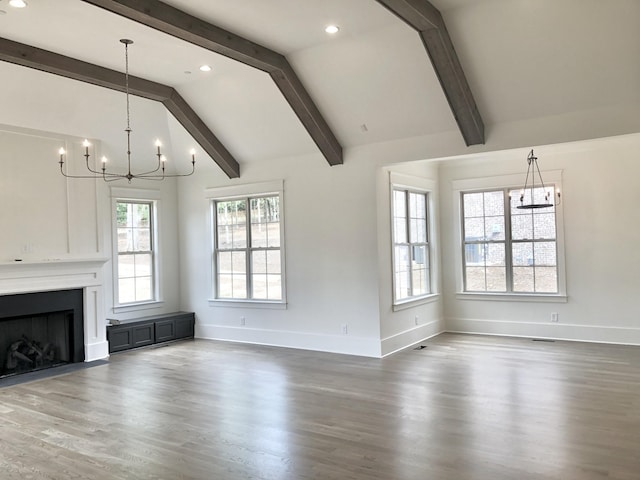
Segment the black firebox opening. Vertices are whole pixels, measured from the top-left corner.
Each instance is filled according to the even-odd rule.
[[[14,295],[0,296],[0,378],[66,364],[84,361],[84,346],[83,291],[79,289],[71,290],[42,292]]]

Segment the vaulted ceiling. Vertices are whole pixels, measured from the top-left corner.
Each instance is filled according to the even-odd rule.
[[[237,176],[245,163],[320,151],[330,165],[341,163],[343,148],[413,137],[457,132],[462,145],[482,144],[494,125],[640,103],[640,33],[640,2],[633,0],[433,0],[243,0],[168,0],[163,3],[151,0],[27,0],[28,8],[16,9],[0,1],[1,59],[26,65],[35,54],[28,46],[80,61],[76,64],[99,76],[89,64],[122,73],[123,53],[119,38],[131,38],[130,69],[133,76],[151,81],[167,98],[159,98],[229,176]],[[341,29],[335,36],[324,33],[324,26],[335,23]],[[197,67],[211,64],[212,72],[202,73]],[[11,83],[0,62],[3,83]],[[8,49],[15,58],[1,57]]]

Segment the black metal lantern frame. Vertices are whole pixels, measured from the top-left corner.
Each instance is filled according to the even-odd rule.
[[[521,191],[519,200],[521,204],[516,206],[517,209],[536,209],[552,207],[559,205],[561,199],[561,195],[559,191],[554,195],[554,189],[546,189],[538,164],[538,159],[534,154],[533,148],[527,157],[528,167],[524,186]],[[544,195],[543,202],[535,203],[534,191],[537,188],[542,188]],[[525,195],[528,190],[530,193],[530,203],[525,203]],[[539,182],[536,185],[536,174]]]

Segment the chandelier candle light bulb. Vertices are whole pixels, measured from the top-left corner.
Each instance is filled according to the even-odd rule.
[[[58,163],[59,163],[61,170],[62,170],[64,162],[65,149],[61,147],[59,150],[59,156],[60,158]]]

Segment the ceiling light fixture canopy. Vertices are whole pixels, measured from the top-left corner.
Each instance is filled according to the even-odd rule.
[[[91,175],[73,175],[66,172],[64,166],[64,158],[66,154],[64,148],[60,148],[59,152],[60,158],[59,160],[60,170],[63,176],[70,178],[102,178],[106,182],[127,179],[130,184],[132,179],[156,180],[160,181],[172,177],[180,177],[189,176],[193,174],[195,170],[195,150],[191,149],[191,162],[192,168],[190,172],[182,174],[169,174],[165,173],[165,166],[166,158],[161,151],[161,142],[157,139],[155,145],[157,150],[155,154],[157,158],[157,164],[155,169],[138,173],[133,173],[131,165],[131,146],[130,107],[128,46],[134,43],[129,39],[122,39],[119,41],[125,45],[125,85],[126,103],[127,125],[125,130],[127,138],[127,149],[126,153],[128,170],[126,174],[107,171],[107,159],[103,156],[101,159],[101,169],[97,170],[90,165],[90,156],[89,152],[90,142],[85,139],[83,143],[86,166]]]
[[[27,5],[26,1],[22,0],[10,0],[9,3],[10,6],[17,8],[23,8],[27,6]]]
[[[538,159],[534,154],[533,148],[527,157],[528,167],[524,186],[521,191],[519,200],[521,204],[516,206],[517,209],[535,209],[552,207],[560,204],[561,196],[559,189],[554,195],[555,187],[553,186],[549,188],[545,187],[538,164]],[[536,186],[536,173],[539,180],[538,186]],[[525,203],[525,197],[528,193],[528,203]],[[536,199],[543,195],[541,201],[537,202]]]

